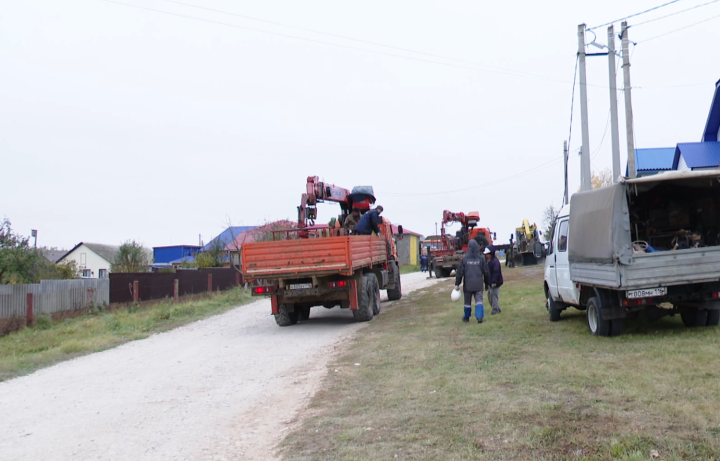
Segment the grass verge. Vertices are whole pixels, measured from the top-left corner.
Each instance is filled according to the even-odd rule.
[[[416,265],[404,265],[400,266],[400,274],[404,274],[421,271],[420,270],[420,265],[418,264]]]
[[[100,311],[76,318],[67,319],[54,323],[46,316],[39,316],[34,327],[23,329],[0,338],[0,381],[27,374],[39,369],[74,357],[108,349],[127,342],[145,338],[153,334],[169,330],[185,324],[223,312],[235,307],[252,301],[249,291],[241,288],[235,288],[228,291],[213,294],[197,299],[175,302],[171,300],[164,300],[139,308],[135,306],[106,312]]]
[[[403,299],[365,327],[331,367],[325,384],[312,401],[305,419],[286,438],[280,448],[286,460],[440,459],[444,460],[649,460],[654,449],[662,460],[714,460],[720,455],[720,331],[716,328],[687,329],[678,318],[667,317],[654,324],[626,321],[624,336],[616,338],[593,338],[588,332],[583,311],[565,310],[561,322],[550,323],[544,305],[541,269],[505,269],[506,283],[500,292],[502,314],[488,317],[483,324],[461,322],[462,306],[446,298],[452,282],[446,280]]]

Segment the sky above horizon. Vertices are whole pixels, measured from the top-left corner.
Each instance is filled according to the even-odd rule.
[[[547,205],[560,206],[563,194],[562,144],[569,136],[578,23],[596,26],[660,5],[661,1],[556,2],[387,1],[192,0],[28,0],[0,5],[0,144],[2,148],[0,212],[22,236],[38,228],[38,245],[70,249],[80,241],[116,244],[133,239],[149,246],[206,243],[229,225],[256,225],[280,219],[294,220],[308,175],[349,189],[357,185],[372,185],[388,219],[424,236],[434,234],[444,210],[481,213],[481,225],[495,231],[501,244],[525,218],[540,225]],[[720,2],[662,18],[708,1],[684,0],[630,19],[633,110],[636,148],[667,147],[700,140],[720,69],[716,56],[720,35]],[[591,165],[596,172],[611,166],[607,57],[587,58]],[[570,191],[579,189],[580,103],[576,85],[569,166]],[[626,158],[623,92],[618,92],[621,162],[625,171]],[[320,205],[318,222],[325,222],[338,213],[337,203]],[[607,26],[595,30],[597,43],[607,44]],[[617,84],[622,87],[622,68],[618,65]]]

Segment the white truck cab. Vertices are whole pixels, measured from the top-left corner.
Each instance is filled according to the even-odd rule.
[[[561,312],[567,304],[580,308],[580,287],[571,280],[568,253],[569,221],[570,205],[566,205],[561,209],[556,220],[544,266],[545,293],[547,300],[547,308],[553,321],[558,320]]]

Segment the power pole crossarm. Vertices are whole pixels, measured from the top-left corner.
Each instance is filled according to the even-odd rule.
[[[636,170],[634,140],[632,104],[631,92],[630,73],[628,28],[626,20],[621,26],[623,65],[624,83],[625,111],[627,139],[628,173],[630,178],[636,178]]]

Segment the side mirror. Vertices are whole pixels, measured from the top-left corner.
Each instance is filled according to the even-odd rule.
[[[402,235],[404,231],[403,232],[403,227],[402,225],[398,225],[398,234]]]
[[[497,237],[495,232],[493,232],[493,240],[497,240]]]

